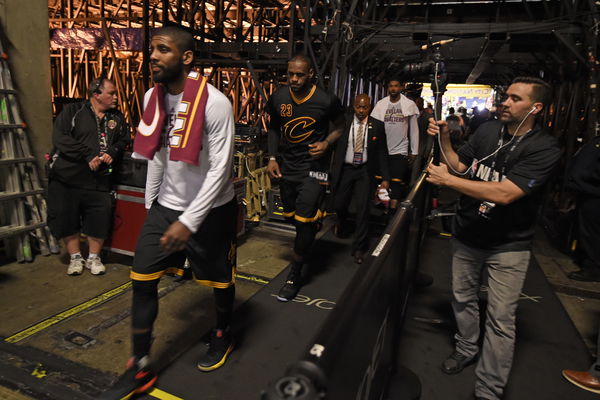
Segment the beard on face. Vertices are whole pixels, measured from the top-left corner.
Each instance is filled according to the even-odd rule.
[[[308,86],[310,82],[306,81],[303,85],[298,84],[294,86],[290,85],[292,84],[289,85],[291,90],[294,92],[301,92],[305,89],[309,87]]]
[[[152,73],[153,80],[157,83],[169,83],[175,81],[179,76],[183,70],[183,64],[184,63],[180,62],[175,65],[170,67],[160,67],[159,66],[160,70]]]
[[[504,111],[501,111],[500,114],[500,118],[499,116],[500,121],[507,124],[511,124],[514,123],[520,119],[518,118],[511,113],[509,113],[505,114]]]

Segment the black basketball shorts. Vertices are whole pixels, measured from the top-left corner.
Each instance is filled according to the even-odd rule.
[[[318,221],[323,215],[323,205],[326,183],[320,181],[312,177],[307,176],[297,180],[291,180],[283,178],[280,182],[280,194],[284,210],[283,215],[288,218],[292,218],[299,222],[309,223]]]
[[[166,273],[181,273],[181,269],[187,257],[196,281],[200,284],[216,288],[226,288],[232,286],[235,281],[237,204],[235,198],[223,205],[212,209],[196,233],[192,234],[184,250],[176,253],[166,253],[160,246],[159,240],[170,225],[176,221],[183,212],[170,209],[154,202],[148,213],[137,244],[131,275],[131,280],[146,281],[158,279]]]

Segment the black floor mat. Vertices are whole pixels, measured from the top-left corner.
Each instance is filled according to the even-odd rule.
[[[329,231],[315,246],[311,277],[294,301],[286,303],[277,301],[275,296],[284,282],[288,272],[288,267],[236,311],[233,327],[236,346],[225,365],[219,369],[208,373],[200,372],[196,367],[197,358],[206,350],[205,343],[199,343],[159,374],[158,389],[187,400],[197,399],[208,400],[232,400],[259,399],[261,390],[266,389],[268,384],[283,376],[288,365],[296,361],[305,350],[346,286],[359,267],[350,256],[348,242],[337,239]],[[150,395],[142,399],[153,399]]]
[[[295,302],[280,303],[274,297],[285,280],[287,269],[237,310],[234,330],[238,345],[223,368],[209,373],[201,373],[195,366],[198,357],[204,350],[206,345],[200,342],[161,373],[157,388],[172,395],[185,399],[227,400],[258,399],[261,391],[284,373],[287,366],[298,358],[327,316],[329,310],[359,267],[353,263],[348,251],[348,241],[340,241],[328,233],[317,243],[313,265],[313,276],[303,289]],[[513,367],[504,400],[583,400],[597,397],[570,384],[560,376],[563,368],[586,369],[592,361],[590,355],[558,299],[549,286],[536,261],[532,258],[517,316],[517,340]],[[472,399],[475,380],[474,366],[467,367],[461,374],[449,376],[442,373],[439,366],[443,359],[451,353],[455,328],[450,302],[450,242],[448,238],[432,235],[426,239],[421,261],[421,270],[435,276],[433,286],[414,293],[402,333],[399,364],[410,368],[420,379],[422,387],[421,400],[445,400]],[[400,379],[393,379],[387,399],[392,400],[408,399],[407,392]]]
[[[580,389],[569,383],[561,376],[561,369],[587,369],[592,362],[590,354],[559,300],[552,290],[534,258],[532,259],[517,312],[517,338],[513,366],[505,393],[504,400],[570,400],[597,399],[598,396]],[[449,376],[440,371],[440,363],[452,352],[455,324],[450,303],[451,297],[450,239],[438,236],[431,236],[426,239],[421,258],[421,271],[431,274],[435,280],[433,285],[414,294],[403,331],[400,344],[399,363],[411,369],[420,379],[422,387],[421,400],[459,400],[473,399],[475,380],[475,365],[471,365],[458,375]],[[400,382],[396,378],[390,388],[388,399],[398,400],[407,398]]]

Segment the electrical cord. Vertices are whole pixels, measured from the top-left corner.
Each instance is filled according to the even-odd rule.
[[[521,121],[518,126],[511,138],[506,144],[502,144],[493,152],[478,161],[479,164],[484,161],[498,153],[501,149],[511,144],[515,138],[518,134],[519,130],[524,122],[535,109],[533,107]],[[456,171],[447,158],[442,145],[440,135],[441,137],[441,127],[440,132],[436,135],[441,154],[443,158],[447,163],[446,165],[451,169],[453,173],[459,176],[464,176],[470,172],[473,166],[474,165],[469,166],[466,171],[462,172]],[[434,93],[439,93],[439,89],[438,74],[439,63],[435,62],[434,80],[436,92]],[[434,101],[434,118],[437,114],[437,101]]]

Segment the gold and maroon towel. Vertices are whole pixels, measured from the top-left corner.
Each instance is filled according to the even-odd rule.
[[[205,110],[208,98],[207,79],[196,71],[191,71],[186,79],[182,99],[178,106],[174,129],[170,138],[169,145],[171,149],[169,158],[173,161],[182,161],[197,166],[199,162],[199,153],[202,148],[202,140],[205,118]],[[164,103],[165,87],[160,84],[156,84],[145,109],[141,120],[138,126],[133,148],[135,154],[147,159],[152,159],[161,146],[161,137],[167,115]]]

